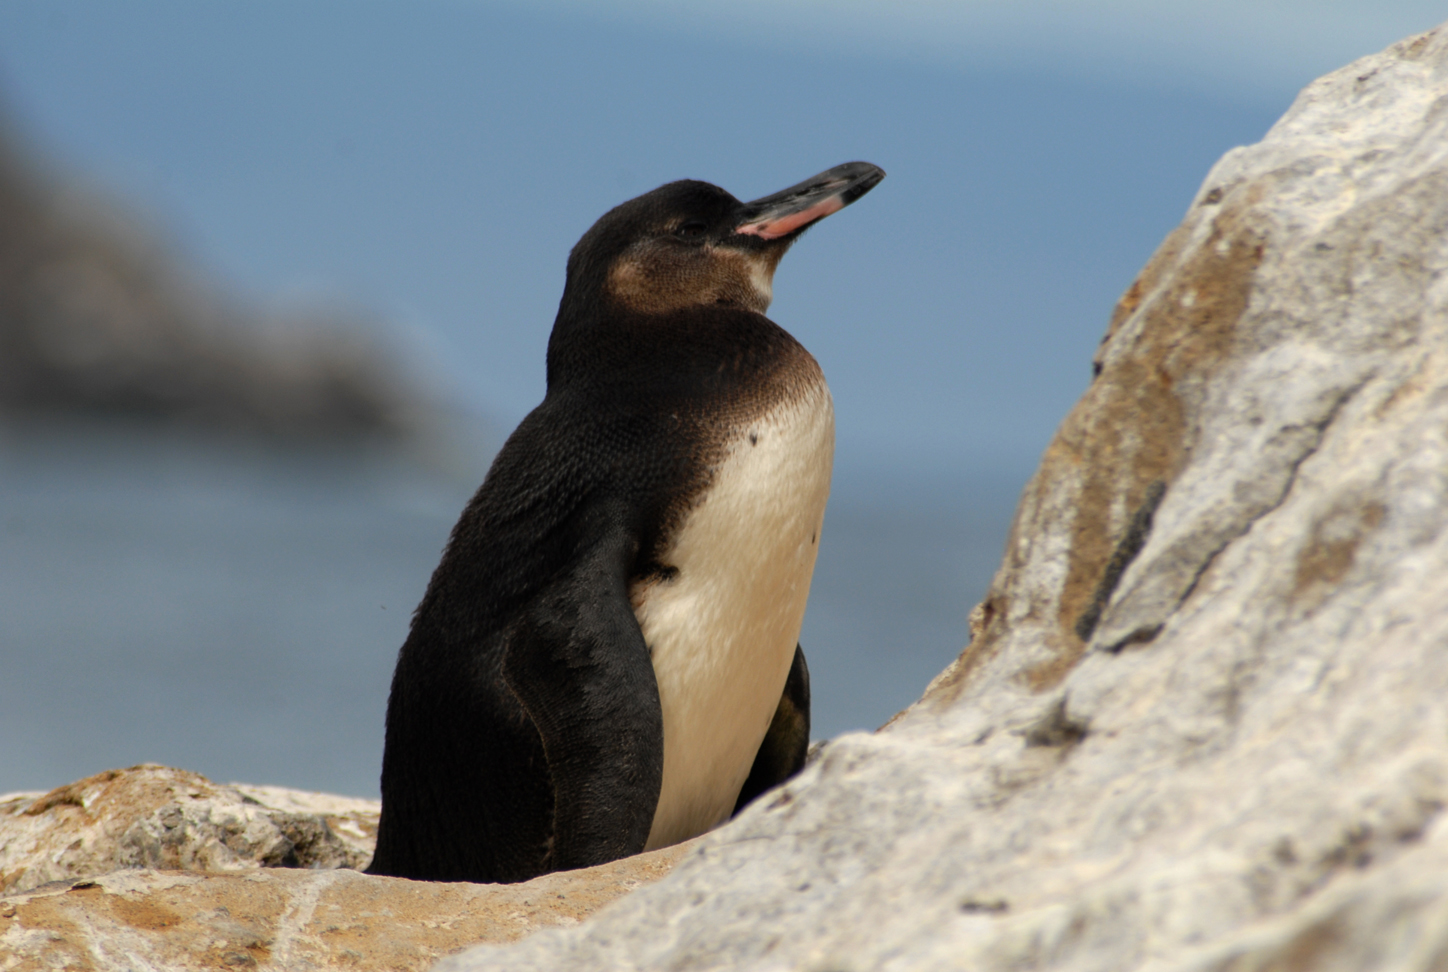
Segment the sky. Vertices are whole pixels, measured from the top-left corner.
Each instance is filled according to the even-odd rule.
[[[1273,88],[1292,87],[1442,20],[1443,6],[1430,0],[1214,0],[1210,3],[1173,0],[734,0],[729,3],[680,3],[673,0],[551,0],[551,8],[670,28],[681,33],[713,32],[747,44],[931,64],[953,69],[1054,70],[1139,84],[1184,84],[1254,98]]]
[[[837,401],[841,476],[849,482],[958,473],[993,466],[1027,471],[1089,378],[1089,358],[1116,298],[1178,219],[1210,166],[1228,147],[1257,140],[1310,79],[1435,22],[1428,2],[872,2],[739,0],[726,4],[552,0],[548,2],[104,2],[0,1],[0,98],[49,160],[123,200],[230,293],[259,306],[335,304],[379,325],[435,387],[506,431],[542,397],[544,349],[569,248],[597,216],[620,201],[677,177],[705,178],[750,199],[852,158],[883,165],[890,177],[860,204],[812,229],[780,267],[772,316],[820,358]]]

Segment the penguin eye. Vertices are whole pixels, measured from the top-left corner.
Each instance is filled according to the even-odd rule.
[[[707,226],[703,221],[692,220],[684,223],[675,230],[675,235],[683,239],[694,240],[702,238],[707,230]]]

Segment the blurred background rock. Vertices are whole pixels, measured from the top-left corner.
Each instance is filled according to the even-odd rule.
[[[356,312],[346,321],[339,312],[261,314],[198,273],[164,242],[164,237],[115,198],[61,176],[20,137],[12,120],[0,115],[0,408],[11,418],[75,417],[132,419],[294,439],[345,436],[405,437],[422,433],[435,418],[435,404],[422,395],[375,322]]]

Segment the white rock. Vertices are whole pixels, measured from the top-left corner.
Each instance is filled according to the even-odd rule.
[[[1102,373],[1059,431],[1023,497],[1003,565],[975,618],[973,643],[918,704],[880,733],[842,736],[798,779],[705,840],[661,883],[638,891],[579,928],[545,931],[511,947],[484,947],[443,962],[441,970],[750,969],[1436,969],[1448,949],[1448,596],[1448,80],[1448,30],[1439,28],[1314,82],[1260,144],[1231,151],[1210,173],[1187,216],[1123,298],[1099,357]]]

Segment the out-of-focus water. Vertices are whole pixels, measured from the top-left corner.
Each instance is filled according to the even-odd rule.
[[[0,791],[48,788],[106,768],[153,761],[194,769],[220,781],[242,780],[362,795],[376,795],[385,702],[393,661],[450,528],[482,473],[447,473],[385,453],[273,448],[134,429],[29,425],[0,430]],[[965,643],[967,615],[997,565],[1024,468],[911,482],[886,470],[838,471],[802,639],[813,673],[815,737],[879,725],[912,700]]]

